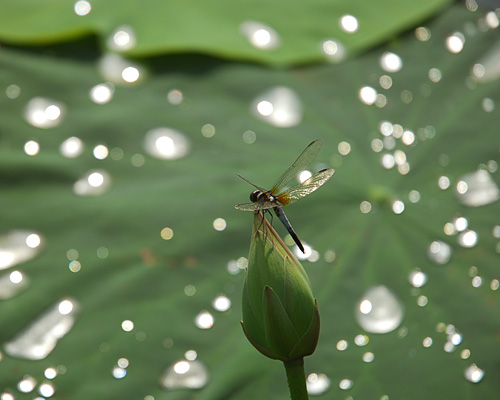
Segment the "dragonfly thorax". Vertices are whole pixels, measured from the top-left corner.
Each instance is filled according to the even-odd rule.
[[[254,190],[250,195],[250,200],[254,203],[260,202],[263,201],[269,201],[274,202],[276,201],[276,197],[269,193],[258,190]]]

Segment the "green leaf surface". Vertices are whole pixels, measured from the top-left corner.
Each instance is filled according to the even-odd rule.
[[[495,399],[500,391],[498,356],[500,324],[498,279],[500,209],[497,201],[478,207],[467,206],[455,187],[467,174],[486,170],[493,189],[500,183],[497,170],[500,142],[498,131],[500,93],[499,80],[473,78],[472,69],[492,73],[486,60],[492,56],[499,32],[484,25],[484,12],[470,13],[457,4],[427,25],[432,38],[421,42],[410,32],[392,44],[340,65],[321,65],[280,71],[193,55],[159,57],[143,61],[140,80],[136,84],[115,83],[111,102],[95,105],[88,91],[111,78],[100,75],[98,45],[90,38],[57,46],[28,49],[5,46],[0,49],[0,110],[0,216],[2,235],[20,228],[41,234],[41,251],[33,258],[0,272],[1,279],[18,269],[30,280],[28,288],[14,297],[0,301],[0,392],[10,392],[18,399],[36,398],[47,367],[60,368],[53,382],[56,398],[81,399],[288,399],[286,380],[280,364],[264,358],[247,343],[239,324],[244,273],[229,273],[237,259],[247,256],[253,215],[235,210],[232,205],[246,201],[252,188],[235,176],[236,172],[267,188],[313,139],[323,139],[323,147],[312,170],[333,166],[337,172],[323,188],[285,210],[301,240],[316,251],[310,261],[303,261],[320,308],[322,330],[316,352],[306,360],[306,373],[326,374],[331,388],[320,398],[391,399]],[[4,346],[46,310],[67,297],[78,303],[76,323],[45,360],[22,360],[8,355]],[[390,288],[405,317],[393,331],[382,334],[362,329],[355,314],[366,290],[380,285]],[[284,129],[255,116],[255,99],[277,86],[290,88],[301,102],[301,123]],[[195,350],[208,372],[208,382],[203,389],[163,389],[159,381],[165,369],[184,358],[187,350]],[[158,127],[176,128],[189,140],[189,153],[175,161],[152,157],[143,149],[147,132]],[[25,118],[26,105],[37,96],[60,104],[62,116],[58,126],[42,129],[30,125]],[[100,196],[75,195],[74,183],[95,169],[108,172],[112,183]],[[462,233],[444,232],[457,217],[467,218],[468,229],[477,233],[478,243],[469,249],[460,244]],[[72,135],[82,139],[84,152],[74,159],[62,156],[58,147]],[[427,254],[434,240],[450,244],[451,260],[440,265]],[[380,68],[380,56],[389,50],[402,57],[402,70],[390,73]],[[447,37],[460,31],[465,40],[463,50],[455,54],[446,49]],[[360,101],[359,90],[369,85],[381,95],[373,106]],[[485,372],[479,384],[468,381],[463,373],[473,362]],[[410,285],[408,276],[418,267],[429,279],[420,289]],[[203,310],[215,317],[211,329],[200,329],[193,321]],[[211,302],[222,293],[233,302],[228,312],[215,311]],[[380,132],[384,120],[415,134],[412,145],[396,126],[393,134]],[[16,387],[26,374],[37,380],[34,392],[23,394]],[[117,380],[111,373],[120,358],[128,358],[127,376]],[[39,155],[28,157],[23,148],[29,140],[39,143]],[[102,143],[111,153],[103,160],[95,159],[92,149]],[[381,159],[386,154],[402,165],[384,169]],[[81,270],[72,273],[68,266],[76,251]],[[391,89],[382,89],[379,80],[383,75],[392,77]],[[167,226],[174,231],[171,240],[163,240],[159,232]],[[221,232],[212,228],[216,218],[223,218],[227,225]],[[121,329],[124,319],[135,323],[132,332]],[[449,189],[439,188],[440,176],[450,179]],[[405,204],[403,213],[396,212],[395,199]],[[354,344],[357,335],[364,335],[364,346]],[[349,345],[343,352],[336,348],[342,339]],[[178,97],[173,90],[182,91],[183,101],[173,105]],[[284,235],[277,219],[273,225]],[[469,180],[469,195],[476,191]]]
[[[320,50],[322,41],[332,39],[342,44],[347,55],[354,54],[392,38],[400,32],[421,22],[443,8],[450,0],[399,1],[389,0],[381,2],[351,1],[347,3],[340,0],[325,2],[320,0],[308,1],[234,1],[222,0],[206,2],[195,1],[123,0],[72,2],[65,0],[47,0],[42,3],[32,0],[4,0],[0,20],[0,40],[22,45],[57,43],[91,34],[98,36],[102,49],[109,47],[109,42],[117,31],[125,31],[134,37],[135,45],[122,47],[130,56],[147,56],[169,53],[190,53],[195,52],[235,60],[246,60],[274,65],[281,65],[322,61],[324,57]],[[272,39],[265,52],[251,44],[243,23],[256,22],[270,28],[269,32],[277,32],[276,42]],[[340,18],[346,15],[353,15],[357,18],[359,27],[355,35],[340,28]],[[75,9],[77,3],[89,3],[92,10],[84,16],[76,14]]]

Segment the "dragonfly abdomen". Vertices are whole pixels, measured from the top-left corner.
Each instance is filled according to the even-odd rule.
[[[300,240],[296,234],[294,230],[286,216],[282,208],[278,206],[272,208],[279,219],[283,224],[293,239],[294,241],[302,252],[302,253],[306,253],[305,252],[304,248]]]

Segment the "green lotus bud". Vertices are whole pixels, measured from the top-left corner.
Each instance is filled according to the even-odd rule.
[[[317,303],[312,294],[309,278],[301,265],[280,238],[276,232],[260,212],[255,214],[249,257],[249,263],[243,293],[243,319],[242,324],[245,335],[254,347],[267,357],[284,361],[294,360],[312,354],[316,347],[319,335],[320,321]]]

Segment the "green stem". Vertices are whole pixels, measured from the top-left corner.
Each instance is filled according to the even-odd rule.
[[[288,361],[284,361],[290,394],[291,400],[307,400],[309,399],[306,386],[306,380],[304,368],[304,362],[303,358],[299,358],[292,360]]]

